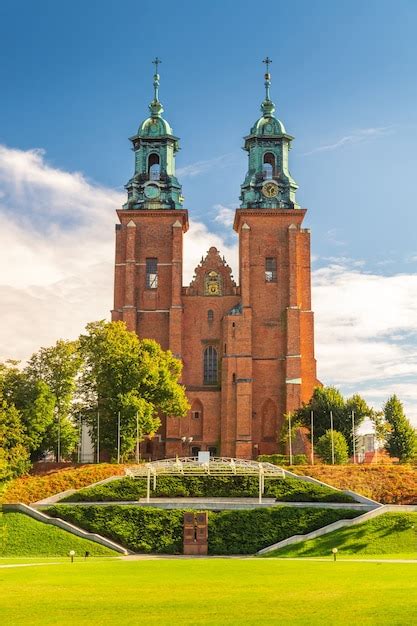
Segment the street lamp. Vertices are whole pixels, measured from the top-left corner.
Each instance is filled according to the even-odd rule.
[[[188,444],[188,456],[189,454],[189,447],[191,444],[193,440],[193,437],[191,436],[188,437],[184,436],[180,438],[183,444]]]

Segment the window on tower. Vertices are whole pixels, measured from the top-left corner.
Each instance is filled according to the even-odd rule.
[[[209,323],[212,323],[214,319],[214,311],[210,309],[209,309],[207,313],[207,318]]]
[[[204,351],[204,384],[211,385],[217,384],[218,380],[218,357],[217,350],[212,346],[208,346]]]
[[[158,273],[157,258],[146,258],[146,289],[157,289],[158,285]]]
[[[160,178],[160,162],[159,155],[155,153],[153,153],[149,155],[148,164],[148,169],[149,179],[152,180],[159,180]]]
[[[266,153],[264,154],[263,163],[263,175],[264,179],[272,179],[275,171],[275,158],[274,154],[270,153]]]
[[[277,262],[275,257],[267,257],[265,260],[265,281],[268,282],[277,282]]]

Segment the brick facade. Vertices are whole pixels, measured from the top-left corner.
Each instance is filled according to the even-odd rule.
[[[120,222],[116,227],[115,296],[112,320],[122,320],[141,337],[153,338],[184,361],[183,381],[192,408],[184,419],[166,418],[154,440],[143,444],[143,456],[155,458],[181,456],[209,449],[218,455],[249,458],[278,451],[278,436],[283,420],[283,414],[300,406],[301,402],[309,400],[317,383],[310,281],[310,233],[302,227],[305,209],[280,209],[262,210],[241,208],[236,211],[234,227],[239,237],[239,285],[233,281],[230,269],[215,248],[211,248],[196,270],[190,286],[182,286],[183,237],[188,228],[187,210],[134,211],[130,209],[117,211]],[[209,347],[217,358],[217,380],[204,381],[204,353]],[[157,263],[157,284],[147,285],[147,258]],[[276,273],[266,274],[266,258],[275,259]],[[217,291],[210,295],[209,280],[215,281]]]

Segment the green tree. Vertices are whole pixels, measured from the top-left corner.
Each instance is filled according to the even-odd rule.
[[[403,406],[397,396],[393,395],[388,399],[383,408],[385,419],[389,425],[390,429],[387,436],[386,445],[386,449],[391,457],[397,457],[401,463],[405,463],[411,461],[417,457],[417,433],[404,413]]]
[[[121,449],[122,457],[127,458],[135,448],[136,442],[137,422],[142,436],[154,433],[160,425],[160,414],[180,417],[185,415],[189,407],[185,394],[185,388],[178,383],[181,374],[182,364],[170,351],[164,351],[156,341],[146,339],[140,340],[135,333],[127,330],[124,322],[109,322],[101,321],[87,324],[87,334],[80,336],[80,349],[84,362],[82,386],[85,407],[84,411],[95,441],[97,437],[97,409],[100,413],[100,449],[105,449],[115,458],[117,447],[117,418],[119,411],[121,418]]]
[[[18,368],[19,362],[15,361],[8,361],[0,365],[0,388],[5,399],[16,407],[20,414],[22,424],[25,430],[27,438],[27,445],[30,451],[32,460],[38,460],[47,449],[45,441],[48,430],[53,426],[55,400],[49,387],[43,380],[34,380],[27,370]]]
[[[27,472],[30,466],[30,460],[26,437],[19,413],[13,404],[9,404],[0,393],[0,480],[4,480],[10,478],[21,475]]]
[[[346,464],[349,457],[348,444],[343,434],[337,431],[333,431],[334,461],[335,464]],[[325,463],[330,464],[332,463],[332,432],[329,428],[318,440],[315,449],[317,453]]]
[[[372,411],[363,398],[357,394],[345,400],[341,393],[334,387],[316,387],[311,400],[293,413],[293,421],[294,425],[310,427],[311,421],[311,411],[313,411],[314,419],[314,437],[316,441],[325,434],[331,425],[330,420],[330,411],[332,411],[333,419],[333,428],[343,434],[348,444],[350,454],[353,448],[352,427],[352,411],[354,412],[355,422],[355,429],[362,423],[365,417],[370,415]]]
[[[68,456],[73,450],[78,439],[77,431],[71,418],[73,405],[77,388],[77,380],[82,363],[78,342],[58,340],[55,345],[48,348],[42,348],[32,356],[25,371],[32,381],[41,381],[47,385],[53,397],[55,414],[54,420],[48,427],[45,434],[45,444],[56,450],[56,457],[59,461],[62,456]]]

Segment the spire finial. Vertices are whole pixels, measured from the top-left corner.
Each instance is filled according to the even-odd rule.
[[[162,105],[159,101],[159,88],[160,80],[159,82],[160,77],[158,71],[158,65],[163,62],[156,56],[152,62],[155,66],[155,72],[153,77],[154,97],[152,102],[149,106],[151,113],[152,117],[158,117],[163,111]]]
[[[261,106],[261,109],[265,117],[266,116],[272,116],[276,108],[270,99],[270,94],[271,76],[269,71],[269,67],[272,62],[268,55],[263,61],[266,66],[266,71],[264,76],[265,78],[265,99]]]

